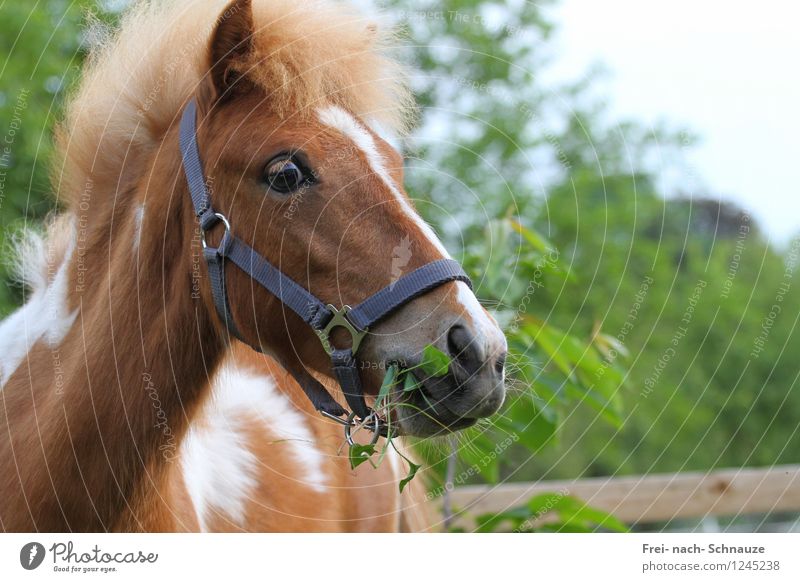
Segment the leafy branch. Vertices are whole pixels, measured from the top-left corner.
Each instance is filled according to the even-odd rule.
[[[352,470],[368,461],[375,468],[379,467],[390,447],[409,465],[408,475],[399,482],[399,489],[401,493],[414,478],[422,465],[415,463],[399,450],[394,441],[391,429],[392,412],[398,405],[391,397],[393,389],[402,385],[403,392],[412,392],[419,388],[420,384],[412,372],[418,368],[430,377],[440,377],[449,373],[451,361],[448,355],[432,345],[428,345],[423,350],[420,363],[414,366],[402,369],[396,364],[391,365],[387,370],[376,398],[375,411],[385,418],[388,425],[388,435],[383,446],[379,448],[377,444],[361,444],[355,443],[350,446],[348,454]],[[377,459],[372,458],[378,453]]]

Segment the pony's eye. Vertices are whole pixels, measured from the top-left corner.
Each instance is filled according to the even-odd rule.
[[[297,190],[304,185],[310,184],[313,180],[313,176],[297,163],[290,157],[284,155],[274,159],[268,163],[265,169],[265,180],[271,190],[281,194],[289,194]]]

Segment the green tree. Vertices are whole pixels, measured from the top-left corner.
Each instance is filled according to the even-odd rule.
[[[652,158],[679,159],[694,139],[688,132],[666,126],[650,131],[633,122],[614,122],[589,91],[593,78],[562,87],[544,87],[540,80],[548,64],[548,44],[553,27],[542,4],[522,3],[503,6],[459,2],[403,4],[416,63],[423,63],[423,73],[415,80],[426,102],[407,180],[420,208],[462,255],[479,285],[479,295],[507,320],[517,388],[506,421],[524,420],[516,434],[538,436],[525,447],[518,443],[469,479],[533,479],[797,462],[799,402],[792,354],[798,340],[795,330],[799,298],[794,280],[796,253],[771,247],[746,212],[703,195],[665,199],[659,189],[659,169]],[[466,438],[461,449],[464,467],[486,458],[497,433]],[[575,363],[587,361],[589,342],[603,357],[594,373],[576,373]],[[532,386],[532,403],[524,415],[514,410],[525,386]],[[524,329],[513,320],[533,323]]]

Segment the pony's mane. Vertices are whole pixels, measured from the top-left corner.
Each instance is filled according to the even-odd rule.
[[[56,133],[57,164],[54,174],[54,186],[62,201],[74,211],[88,193],[113,192],[126,187],[125,173],[134,175],[142,171],[141,160],[157,147],[208,70],[208,44],[218,21],[228,17],[229,0],[180,0],[173,2],[145,1],[135,4],[122,18],[119,27],[97,42],[88,59],[81,81],[66,106],[65,116]],[[268,101],[280,115],[302,114],[312,107],[330,103],[342,106],[360,118],[402,135],[407,128],[413,108],[402,65],[385,54],[391,36],[347,5],[329,0],[253,0],[254,56],[247,64],[249,77],[267,91]]]

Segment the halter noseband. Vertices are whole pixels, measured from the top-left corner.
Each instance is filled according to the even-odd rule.
[[[232,318],[228,301],[224,268],[229,260],[293,311],[315,331],[331,359],[333,370],[352,412],[348,414],[321,384],[305,371],[294,376],[316,409],[326,416],[344,425],[346,437],[357,421],[374,432],[386,436],[387,428],[384,422],[366,405],[355,356],[362,340],[371,326],[412,300],[448,282],[461,280],[471,286],[471,281],[457,262],[451,259],[442,259],[427,264],[407,274],[353,307],[344,306],[340,309],[322,301],[284,274],[248,245],[232,234],[230,224],[226,217],[213,209],[203,170],[196,139],[196,105],[193,99],[184,109],[180,126],[180,145],[185,173],[193,205],[200,225],[203,254],[207,264],[212,294],[218,316],[230,334],[260,352],[260,347],[251,345],[243,339]],[[222,221],[226,230],[218,247],[208,247],[204,234]],[[347,348],[337,348],[332,344],[331,335],[334,328],[343,328],[351,334],[351,345]]]

